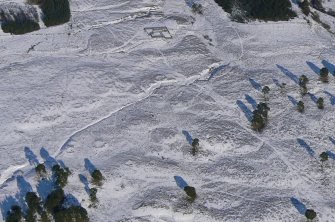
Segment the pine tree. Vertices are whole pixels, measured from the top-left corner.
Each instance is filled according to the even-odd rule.
[[[323,67],[320,71],[320,79],[322,82],[327,83],[328,81],[328,77],[329,73],[328,69],[324,67],[324,69]]]
[[[297,104],[297,109],[300,113],[304,112],[305,106],[304,108],[304,103],[301,101],[300,100]]]
[[[192,153],[194,156],[198,153],[199,149],[199,140],[200,139],[196,138],[194,140],[193,138],[192,145]]]
[[[321,97],[317,99],[317,107],[320,109],[324,109],[324,99]]]
[[[312,209],[307,209],[305,213],[306,218],[312,220],[317,216],[316,212]]]

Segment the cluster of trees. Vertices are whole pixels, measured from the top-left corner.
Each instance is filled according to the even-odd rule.
[[[62,188],[57,188],[50,193],[46,198],[45,202],[41,201],[41,200],[35,192],[28,192],[25,197],[25,200],[28,208],[26,214],[24,214],[20,206],[16,205],[12,206],[10,211],[7,214],[6,222],[19,222],[24,220],[27,222],[34,222],[38,221],[45,222],[53,222],[51,221],[60,222],[89,222],[88,215],[86,209],[80,206],[72,206],[65,208],[63,205],[66,198],[64,192]]]
[[[294,17],[296,17],[296,13],[292,9],[292,3],[288,0],[280,0],[282,1],[274,0],[251,0],[253,1],[247,0],[215,0],[216,3],[222,7],[225,11],[229,13],[233,13],[238,7],[238,11],[243,13],[241,21],[241,15],[236,19],[232,18],[239,22],[244,21],[250,19],[259,19],[267,21],[273,21],[288,20]]]
[[[67,185],[68,177],[71,173],[67,167],[62,168],[60,165],[57,164],[52,167],[52,173],[53,189],[44,202],[40,199],[37,193],[33,192],[27,192],[25,197],[25,201],[27,206],[27,211],[24,213],[20,206],[12,206],[11,210],[7,213],[6,222],[21,222],[19,221],[34,222],[38,221],[45,222],[88,222],[89,220],[88,215],[86,209],[80,206],[74,205],[69,206],[65,207],[64,205],[66,198],[63,188]],[[44,164],[38,164],[35,168],[36,173],[42,180],[46,180],[48,176],[46,169]]]

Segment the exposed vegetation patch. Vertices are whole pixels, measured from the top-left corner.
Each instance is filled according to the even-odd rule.
[[[41,9],[43,14],[42,16],[42,20],[47,27],[54,26],[66,23],[70,20],[71,14],[69,2],[68,0],[45,0],[40,6]]]
[[[280,0],[282,1],[274,0],[266,0],[268,1],[260,0],[252,0],[254,1],[246,0],[215,0],[215,2],[221,6],[225,11],[231,14],[232,20],[239,22],[244,22],[250,20],[258,19],[266,21],[273,21],[288,20],[292,18],[296,17],[296,13],[292,10],[292,6],[290,0]]]
[[[38,23],[38,16],[37,12],[35,8],[30,6],[23,6],[25,7],[15,4],[10,4],[8,5],[0,5],[0,16],[1,28],[3,32],[12,34],[17,35],[23,34],[35,31],[40,29],[40,27]]]

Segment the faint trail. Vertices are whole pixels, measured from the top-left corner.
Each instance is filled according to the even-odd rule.
[[[184,86],[192,84],[197,81],[202,79],[203,78],[209,73],[205,72],[202,72],[204,73],[194,76],[192,76],[183,80],[182,81],[177,79],[173,80],[168,80],[157,82],[153,84],[146,90],[145,91],[142,96],[140,96],[137,100],[127,104],[113,111],[107,115],[95,121],[76,131],[69,136],[56,152],[53,156],[56,158],[57,157],[62,154],[64,150],[66,150],[67,146],[72,140],[75,136],[91,127],[92,127],[101,122],[109,118],[116,113],[120,112],[126,108],[131,106],[146,99],[151,96],[154,92],[156,90],[163,86],[172,86],[170,85]]]

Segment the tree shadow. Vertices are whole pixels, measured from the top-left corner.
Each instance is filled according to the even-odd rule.
[[[19,203],[14,197],[10,196],[6,196],[6,197],[0,204],[2,216],[3,220],[5,221],[12,206],[18,205],[19,207]]]
[[[39,195],[43,202],[44,201],[45,201],[47,197],[54,189],[54,184],[52,180],[48,179],[42,178],[38,183],[36,186],[37,191]]]
[[[297,141],[300,145],[301,146],[308,152],[310,156],[314,157],[315,153],[315,151],[302,139],[298,138]]]
[[[65,169],[68,168],[62,160],[57,160],[58,164],[62,167],[61,168]]]
[[[313,102],[317,103],[318,98],[313,94],[308,92],[308,94]]]
[[[262,89],[261,83],[260,85],[258,82],[251,78],[249,78],[249,81],[253,87],[254,88],[259,91],[263,90]]]
[[[335,76],[335,65],[332,64],[325,60],[322,60],[322,64],[326,67],[333,76]]]
[[[51,157],[46,149],[42,147],[40,151],[40,156],[45,160],[45,164],[51,169],[53,166],[58,164],[56,160],[52,157]]]
[[[30,166],[31,165],[37,166],[39,163],[39,162],[36,155],[33,152],[29,147],[26,147],[24,148],[25,156],[29,162]]]
[[[192,145],[193,139],[189,132],[185,130],[182,130],[182,132],[186,138],[186,139],[191,146],[191,143]]]
[[[16,198],[19,202],[23,210],[26,210],[27,208],[26,204],[25,203],[25,197],[28,192],[33,192],[33,189],[29,182],[26,181],[23,176],[17,176],[16,178],[17,182],[17,186],[19,190],[20,191],[16,194]]]
[[[209,80],[210,80],[216,76],[217,75],[221,73],[219,72],[221,72],[228,66],[230,65],[222,65],[220,66],[215,68],[210,71],[210,75],[208,79]]]
[[[253,117],[253,113],[252,112],[242,101],[238,100],[236,101],[238,102],[236,102],[239,107],[244,113],[245,115],[248,120],[249,121],[251,122]]]
[[[327,155],[328,153],[329,158],[333,159],[334,161],[335,159],[335,153],[334,153],[330,151],[326,151]]]
[[[89,182],[86,176],[85,176],[81,174],[78,175],[80,180],[84,185],[85,186],[84,188],[87,194],[90,194],[90,191]]]
[[[325,94],[331,97],[330,98],[331,105],[335,105],[335,96],[327,91],[324,91]]]
[[[320,68],[313,63],[308,61],[306,61],[306,63],[314,73],[316,73],[319,77],[320,73]]]
[[[96,170],[97,170],[97,169],[89,159],[85,158],[84,160],[85,164],[85,168],[90,174]]]
[[[180,176],[174,176],[175,181],[178,187],[181,187],[179,188],[183,189],[187,186],[188,186],[187,182]]]
[[[276,86],[281,88],[282,86],[279,81],[280,80],[274,78],[272,79]]]
[[[250,96],[251,95],[245,94],[245,98],[249,104],[250,103],[252,105],[253,109],[257,109],[257,101]]]
[[[335,139],[331,137],[329,137],[329,139],[335,146]]]
[[[68,208],[72,206],[81,206],[81,205],[77,198],[71,194],[66,194],[65,199],[63,205],[64,208]]]
[[[295,107],[298,103],[298,101],[294,98],[292,96],[288,95],[288,98]]]
[[[304,215],[307,209],[305,205],[300,201],[297,199],[293,197],[290,198],[290,199],[295,208],[297,209],[300,214]]]
[[[277,64],[276,66],[280,69],[283,73],[284,74],[297,84],[299,85],[299,79],[296,75],[285,68]]]

